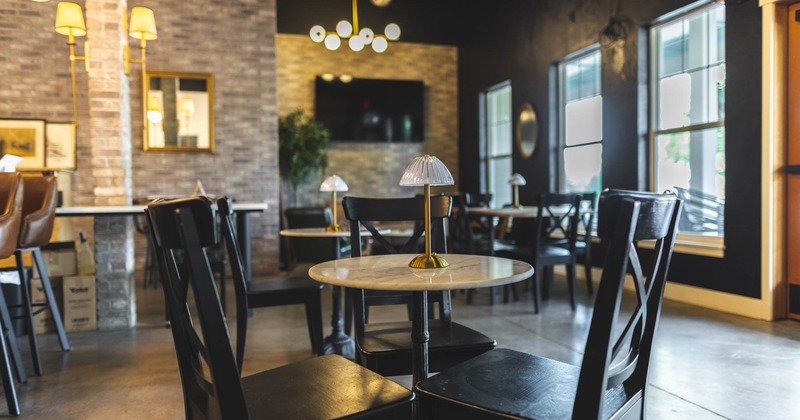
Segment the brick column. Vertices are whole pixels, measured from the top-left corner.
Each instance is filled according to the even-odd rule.
[[[90,184],[93,195],[92,205],[126,205],[132,202],[130,83],[124,72],[123,49],[128,39],[122,24],[127,8],[127,0],[86,0],[86,20],[90,45],[90,69],[88,76],[89,119],[88,123],[91,164],[86,170],[91,173],[91,179],[83,179]],[[135,290],[133,286],[134,252],[132,222],[129,217],[101,217],[94,220],[97,269],[98,329],[109,329],[133,327],[136,321]]]

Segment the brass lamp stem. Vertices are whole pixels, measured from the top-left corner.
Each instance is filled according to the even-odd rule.
[[[358,21],[357,4],[357,0],[352,0],[353,18],[353,36],[357,36],[359,32],[358,29]]]
[[[425,255],[420,255],[416,257],[409,263],[409,267],[416,268],[446,268],[449,264],[442,257],[431,252],[431,236],[430,213],[430,184],[424,184],[424,209],[425,247]]]
[[[73,122],[77,128],[78,122],[78,108],[77,101],[76,80],[75,59],[76,61],[75,50],[75,45],[74,36],[70,33],[68,39],[68,43],[70,51],[70,55],[69,57],[70,61],[71,73],[71,82],[73,102]]]
[[[149,96],[149,92],[147,84],[146,71],[146,41],[143,35],[140,41],[141,59],[142,99],[143,131],[143,144],[148,145],[148,131],[147,108]]]
[[[336,195],[336,191],[332,191],[332,199],[331,203],[332,217],[332,225],[328,226],[326,230],[336,232],[340,231],[341,229],[337,222],[337,218]]]
[[[521,207],[519,203],[519,196],[518,192],[519,188],[519,185],[513,185],[513,191],[514,189],[513,196],[513,207],[517,208]]]

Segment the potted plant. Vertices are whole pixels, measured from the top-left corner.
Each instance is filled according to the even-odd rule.
[[[279,168],[281,179],[291,184],[293,204],[297,204],[297,188],[306,181],[310,175],[316,172],[324,172],[328,163],[327,154],[330,132],[324,125],[313,118],[304,114],[302,110],[297,110],[279,118]]]

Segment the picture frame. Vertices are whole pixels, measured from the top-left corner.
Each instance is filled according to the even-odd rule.
[[[76,125],[71,122],[61,123],[63,122],[46,122],[46,131],[45,164],[48,169],[68,169],[72,170],[76,169]]]
[[[0,119],[0,155],[9,154],[20,156],[22,160],[17,167],[18,170],[33,169],[40,169],[45,168],[45,128],[46,122],[42,119]]]

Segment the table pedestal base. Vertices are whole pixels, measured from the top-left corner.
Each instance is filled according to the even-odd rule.
[[[332,332],[324,341],[324,354],[336,354],[346,356],[355,354],[355,344],[353,338],[343,332],[344,321],[342,315],[342,287],[334,286],[332,291],[333,309],[331,327],[332,325]]]

